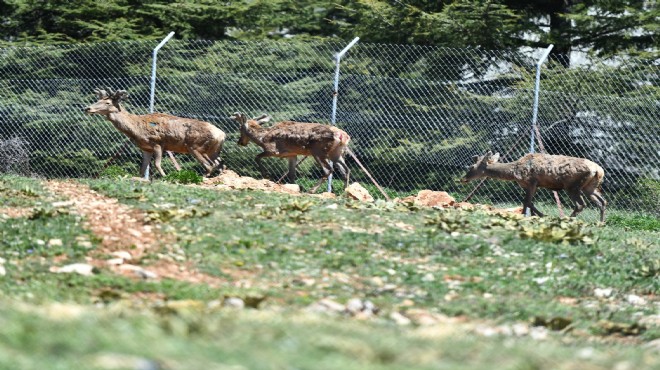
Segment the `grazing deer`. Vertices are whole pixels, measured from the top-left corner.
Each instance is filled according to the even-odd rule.
[[[163,151],[170,151],[178,153],[191,153],[206,170],[205,176],[209,176],[217,169],[222,170],[222,163],[219,157],[225,138],[225,134],[222,130],[207,122],[159,113],[143,115],[135,115],[128,113],[121,103],[128,95],[124,89],[114,92],[108,88],[108,90],[94,90],[98,97],[98,101],[85,109],[86,114],[99,114],[104,116],[120,131],[130,138],[143,152],[142,164],[140,170],[140,176],[144,177],[151,159],[155,156],[155,165],[161,175],[165,176],[161,163]]]
[[[263,178],[268,177],[260,160],[265,157],[289,158],[289,181],[294,184],[296,175],[296,159],[297,155],[312,156],[324,171],[323,176],[319,181],[309,192],[313,193],[333,172],[332,168],[335,164],[348,184],[350,175],[350,171],[342,156],[350,138],[346,132],[336,127],[315,123],[310,123],[287,121],[280,122],[268,128],[262,127],[261,124],[268,122],[271,117],[264,115],[254,119],[248,119],[245,113],[236,112],[230,117],[239,123],[241,136],[238,141],[238,145],[245,146],[251,141],[262,148],[263,152],[256,156],[256,161]]]
[[[506,163],[497,163],[500,157],[499,153],[493,154],[490,150],[484,156],[473,156],[475,162],[460,181],[464,183],[477,179],[485,177],[516,182],[527,191],[523,205],[523,214],[529,208],[532,214],[544,216],[533,204],[532,200],[538,187],[545,188],[556,191],[564,189],[574,203],[574,210],[570,216],[574,217],[582,211],[586,205],[582,195],[586,195],[600,210],[600,221],[605,222],[605,210],[607,203],[599,189],[604,177],[604,170],[597,164],[586,159],[558,155],[538,154],[528,154],[514,162]]]

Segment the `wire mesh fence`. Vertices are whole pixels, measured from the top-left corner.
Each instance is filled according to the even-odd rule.
[[[351,147],[381,185],[399,195],[423,189],[446,190],[462,199],[477,184],[461,185],[455,181],[463,175],[473,156],[492,150],[503,154],[503,161],[515,160],[529,151],[535,67],[535,55],[512,50],[498,51],[358,43],[342,59],[336,124],[351,135]],[[148,113],[152,42],[123,42],[39,47],[19,47],[0,49],[0,129],[2,170],[52,177],[95,177],[112,167],[137,176],[141,155],[136,147],[107,121],[100,117],[83,115],[83,108],[97,101],[92,90],[107,86],[128,91],[129,97],[125,105],[129,113],[142,114]],[[253,159],[261,150],[254,145],[243,147],[236,145],[239,134],[237,123],[227,117],[237,110],[253,116],[268,112],[275,122],[282,120],[330,123],[333,94],[334,55],[346,45],[336,42],[236,42],[172,41],[159,51],[155,111],[212,122],[228,135],[222,155],[228,167],[243,175],[260,176]],[[660,119],[659,60],[630,59],[601,62],[579,61],[567,69],[555,59],[543,67],[540,97],[539,126],[543,147],[548,153],[589,158],[605,168],[606,178],[603,189],[611,206],[660,213]],[[513,183],[488,180],[477,190],[474,200],[487,203],[519,203],[523,192]],[[269,158],[266,162],[271,179],[278,179],[286,170],[285,160]],[[320,172],[313,161],[305,161],[299,170],[302,178],[319,178]],[[189,155],[176,155],[183,167],[203,171]],[[358,182],[370,182],[349,157],[348,161]],[[551,202],[549,192],[540,191],[538,200]],[[166,158],[163,165],[166,172],[175,170]],[[567,198],[561,198],[565,206],[571,204]]]

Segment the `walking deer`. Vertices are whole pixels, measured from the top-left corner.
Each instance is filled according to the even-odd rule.
[[[225,133],[210,123],[193,119],[183,118],[160,113],[156,113],[144,115],[136,115],[128,113],[121,103],[128,95],[125,90],[119,90],[115,92],[108,88],[107,90],[95,90],[99,101],[84,109],[87,114],[97,114],[105,116],[116,128],[130,138],[143,152],[142,163],[139,176],[144,177],[148,166],[152,158],[155,157],[155,165],[161,175],[165,176],[161,163],[163,151],[192,154],[195,158],[206,170],[206,176],[210,176],[216,169],[222,170],[222,162],[219,157],[225,138]]]
[[[597,164],[586,159],[559,155],[537,154],[528,154],[513,162],[507,163],[498,163],[500,154],[488,151],[484,156],[473,156],[474,164],[469,167],[468,171],[461,181],[465,183],[477,179],[486,177],[515,182],[527,191],[523,204],[523,214],[528,208],[533,215],[544,216],[534,205],[532,200],[538,187],[546,188],[552,190],[565,190],[574,204],[574,208],[571,217],[575,217],[585,208],[586,204],[582,195],[586,195],[600,210],[600,221],[604,223],[607,202],[602,195],[599,188],[604,178],[604,170]]]
[[[270,117],[266,115],[253,119],[248,119],[246,113],[236,112],[230,118],[236,120],[240,125],[240,137],[237,143],[242,146],[247,146],[251,141],[262,148],[263,152],[256,156],[255,160],[263,177],[268,177],[261,162],[261,158],[270,157],[289,158],[289,169],[288,176],[291,183],[295,182],[296,174],[296,159],[297,155],[312,156],[323,169],[323,176],[310,192],[315,192],[318,188],[333,172],[333,165],[337,167],[346,181],[346,186],[348,186],[350,171],[343,158],[344,151],[348,144],[350,137],[346,132],[336,127],[315,123],[284,121],[267,128],[260,125],[269,121]]]

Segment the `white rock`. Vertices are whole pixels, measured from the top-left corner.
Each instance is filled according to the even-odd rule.
[[[52,247],[55,246],[61,246],[63,245],[63,241],[60,239],[50,239],[48,242],[48,246]]]
[[[112,266],[118,265],[122,265],[124,262],[125,261],[121,258],[114,258],[106,261],[107,264],[110,265],[114,265]]]
[[[410,325],[412,321],[408,318],[400,313],[396,311],[392,311],[394,312],[391,312],[389,317],[397,324],[400,325]]]
[[[335,301],[326,298],[319,301],[313,304],[309,307],[312,311],[321,312],[333,312],[337,313],[344,312],[346,308],[345,306]]]
[[[429,273],[428,273],[424,275],[421,280],[425,282],[431,282],[435,281],[435,278],[433,274]]]
[[[364,305],[362,301],[361,300],[357,298],[353,298],[348,301],[345,307],[347,311],[353,314],[360,312],[364,309]]]
[[[76,273],[85,276],[89,276],[93,275],[94,271],[94,266],[88,264],[80,263],[76,263],[74,264],[67,265],[60,267],[54,266],[50,268],[50,272],[61,273]]]
[[[335,203],[333,203],[328,205],[324,208],[331,209],[337,209],[338,207],[339,206]]]
[[[6,270],[4,266],[5,265],[0,264],[0,276],[5,276],[6,274]]]
[[[0,257],[0,265],[4,264],[5,262],[6,264],[6,260],[4,258]]]
[[[224,307],[236,308],[241,309],[245,307],[245,303],[244,302],[241,298],[233,297],[228,297],[224,299],[223,304]]]
[[[636,295],[631,294],[626,297],[627,302],[634,305],[644,305],[647,303],[645,299]]]
[[[594,296],[598,297],[599,298],[607,298],[611,296],[613,292],[613,289],[611,288],[598,288],[594,289]]]
[[[76,202],[70,200],[68,201],[62,201],[54,202],[52,203],[52,207],[57,208],[61,208],[73,206],[75,203]]]
[[[154,279],[158,277],[158,275],[139,266],[128,264],[123,264],[118,268],[121,270],[134,272],[137,275],[145,279]]]
[[[530,337],[535,340],[544,340],[547,338],[548,334],[548,330],[544,327],[532,327],[530,330]]]
[[[546,282],[551,278],[548,277],[543,277],[539,278],[534,278],[533,281],[540,285],[544,284]]]
[[[110,254],[115,257],[120,258],[127,261],[132,259],[132,255],[129,252],[125,251],[115,251],[111,253]]]

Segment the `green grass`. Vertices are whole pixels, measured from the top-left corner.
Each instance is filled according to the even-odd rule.
[[[120,179],[86,180],[93,189],[146,212],[154,225],[173,237],[171,248],[182,251],[189,263],[222,282],[216,287],[166,280],[155,282],[126,279],[103,270],[92,278],[48,273],[49,258],[66,252],[72,259],[82,259],[88,248],[75,244],[87,239],[94,248],[99,242],[80,226],[81,219],[70,213],[48,212],[48,195],[32,180],[2,177],[5,188],[20,189],[28,182],[38,196],[27,199],[46,210],[41,217],[10,219],[0,223],[7,276],[0,279],[0,297],[7,302],[0,315],[0,368],[37,368],[46,364],[62,368],[89,368],[101,353],[118,353],[159,361],[173,368],[194,367],[198,364],[241,365],[250,368],[541,368],[609,368],[625,360],[635,368],[651,368],[660,364],[640,345],[660,337],[660,329],[649,321],[657,312],[660,266],[659,232],[645,226],[630,226],[638,215],[619,211],[610,212],[615,221],[604,226],[579,220],[501,216],[479,211],[423,209],[379,201],[367,205],[343,198],[325,199],[252,191],[219,191],[157,181],[150,183]],[[416,309],[457,318],[469,324],[504,325],[526,322],[566,322],[571,325],[564,332],[554,331],[542,345],[528,337],[483,337],[457,325],[432,329],[441,334],[423,334],[425,327],[400,327],[388,318],[391,312],[411,313]],[[307,306],[326,297],[342,303],[356,297],[372,301],[381,310],[375,319],[364,321],[307,314]],[[47,315],[32,316],[30,309],[14,308],[13,301],[41,310],[55,302],[75,302],[84,313],[71,320],[57,320]],[[252,296],[266,297],[260,308],[238,312],[208,307],[225,296]],[[207,308],[162,315],[163,303],[182,299]],[[62,239],[62,246],[35,248],[36,240]],[[595,289],[613,289],[610,297],[596,297]],[[629,333],[628,339],[614,346],[606,343],[622,340],[622,333]],[[158,301],[135,299],[156,294]],[[178,212],[163,212],[165,203]],[[630,296],[640,297],[645,301],[632,303]],[[86,327],[80,339],[73,335]],[[21,334],[29,326],[32,334]]]

